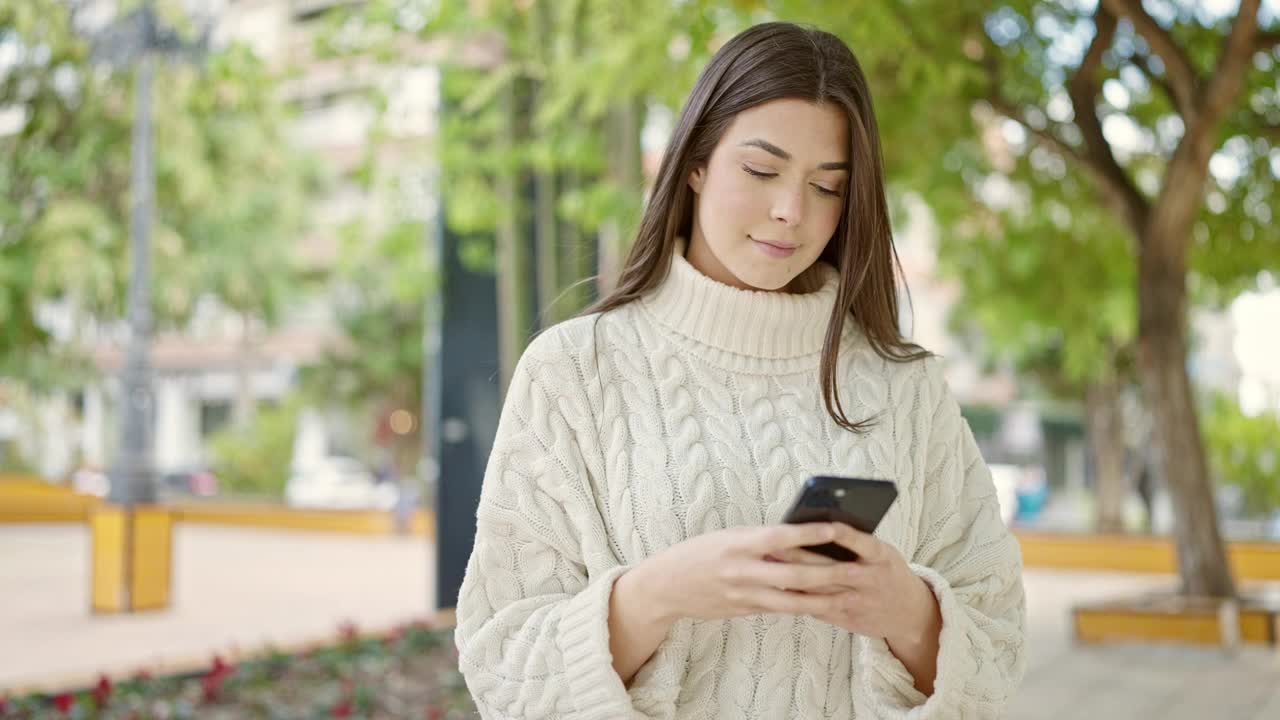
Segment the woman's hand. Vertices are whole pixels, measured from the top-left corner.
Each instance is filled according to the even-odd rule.
[[[939,605],[931,588],[913,572],[897,549],[871,535],[840,524],[835,542],[857,553],[859,557],[856,562],[843,563],[803,550],[790,550],[776,554],[774,559],[782,563],[819,567],[837,568],[842,575],[832,585],[818,590],[838,599],[837,609],[824,613],[814,613],[815,618],[851,632],[866,636],[883,638],[891,651],[912,675],[917,689],[928,696],[933,693],[942,621]]]
[[[832,542],[840,531],[832,523],[731,528],[691,538],[650,557],[621,575],[614,585],[609,608],[610,647],[615,671],[627,686],[644,663],[648,661],[676,621],[686,617],[706,620],[725,619],[760,613],[779,613],[816,616],[838,610],[839,597],[819,592],[841,578],[840,568],[773,562],[766,558],[795,551],[804,546]]]
[[[854,562],[838,562],[824,556],[800,549],[792,549],[774,554],[773,559],[781,563],[835,569],[837,578],[831,585],[809,590],[835,596],[839,601],[835,610],[813,616],[831,624],[862,635],[883,638],[891,644],[914,644],[931,631],[936,639],[940,620],[936,598],[927,584],[913,572],[897,549],[874,536],[838,523],[836,543],[856,552],[860,558]]]
[[[839,584],[848,573],[842,566],[775,562],[768,559],[808,546],[834,541],[841,537],[842,526],[828,522],[760,527],[738,527],[704,534],[679,543],[645,560],[630,572],[631,580],[649,588],[649,600],[664,619],[670,622],[686,617],[701,619],[725,619],[761,613],[774,613],[831,617],[840,610],[843,596],[820,592]]]

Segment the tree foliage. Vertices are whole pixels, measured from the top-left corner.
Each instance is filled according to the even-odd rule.
[[[218,479],[220,494],[255,496],[282,498],[288,478],[299,414],[300,399],[292,395],[279,404],[256,413],[250,426],[241,428],[230,427],[215,434],[209,441],[213,470]]]
[[[1252,416],[1243,413],[1234,398],[1224,394],[1215,394],[1207,398],[1205,409],[1205,432],[1206,442],[1218,482],[1239,487],[1242,493],[1244,510],[1251,515],[1262,515],[1280,509],[1280,452],[1277,448],[1276,438],[1280,437],[1280,419],[1273,412],[1265,412]]]
[[[133,113],[132,73],[95,64],[87,38],[77,30],[76,15],[84,4],[38,0],[0,5],[0,54],[13,61],[0,69],[0,105],[8,125],[0,138],[0,363],[0,373],[22,378],[35,372],[34,358],[73,353],[85,332],[118,322],[124,314],[128,263],[129,183]],[[160,328],[182,325],[202,296],[212,296],[233,311],[275,320],[301,274],[292,248],[306,224],[307,201],[318,182],[316,167],[287,140],[290,112],[278,91],[280,79],[246,47],[235,45],[215,51],[198,67],[158,63],[153,98],[155,213],[152,234],[154,315]],[[52,307],[61,319],[56,323],[45,318]]]

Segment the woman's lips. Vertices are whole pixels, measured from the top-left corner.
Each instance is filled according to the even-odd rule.
[[[770,241],[761,240],[748,236],[759,249],[771,257],[784,258],[791,256],[799,247],[780,244],[776,244]]]

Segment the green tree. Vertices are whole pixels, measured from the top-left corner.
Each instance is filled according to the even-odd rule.
[[[593,280],[601,289],[617,272],[639,216],[643,188],[641,131],[651,105],[676,110],[712,50],[721,21],[736,14],[714,8],[711,2],[674,3],[655,1],[614,3],[603,0],[574,0],[562,3],[490,3],[454,4],[373,2],[353,12],[333,14],[331,39],[321,44],[337,52],[366,56],[389,44],[388,36],[450,41],[477,52],[459,52],[445,70],[446,113],[436,147],[445,193],[446,214],[452,230],[475,239],[465,255],[497,273],[502,365],[508,375],[531,333],[539,326],[572,315],[591,301]]]
[[[304,393],[321,406],[339,405],[380,416],[395,410],[405,410],[416,418],[415,430],[421,421],[424,363],[423,331],[426,324],[426,301],[437,282],[432,268],[427,267],[424,246],[426,229],[421,221],[402,220],[392,225],[371,242],[364,242],[366,223],[355,222],[345,228],[342,256],[333,278],[335,312],[344,339],[338,347],[329,350],[319,362],[304,371]],[[392,435],[389,450],[400,477],[411,477],[421,450],[418,432]]]
[[[0,140],[0,373],[20,378],[37,373],[33,358],[74,356],[83,326],[120,319],[124,309],[127,267],[128,183],[132,114],[130,75],[91,64],[87,39],[73,31],[74,18],[84,4],[41,0],[0,5],[0,49],[17,60],[0,74],[0,105],[12,123]],[[211,295],[232,311],[272,321],[301,279],[290,248],[305,224],[304,202],[318,180],[312,164],[287,141],[289,111],[277,93],[278,78],[244,46],[232,46],[213,53],[200,68],[162,65],[157,77],[154,114],[157,187],[153,238],[155,319],[160,326],[180,326],[200,296]],[[71,344],[60,347],[40,315],[41,309],[59,300],[72,310]]]
[[[1050,174],[1010,167],[1010,174],[1025,192],[1011,200],[1013,208],[988,207],[940,245],[940,262],[943,272],[958,279],[964,298],[953,309],[953,323],[960,332],[981,338],[977,345],[990,357],[1011,360],[1024,378],[1031,380],[1052,399],[1083,405],[1097,483],[1097,526],[1102,533],[1124,531],[1124,503],[1130,486],[1125,467],[1126,443],[1120,400],[1125,389],[1134,382],[1135,280],[1124,230],[1104,211],[1089,211],[1076,186],[1054,180]],[[1030,165],[1025,155],[1017,160],[1020,166]]]
[[[1080,3],[1009,2],[982,9],[944,3],[886,3],[841,17],[794,2],[763,3],[781,16],[815,20],[849,39],[882,89],[878,107],[890,106],[881,125],[896,177],[920,190],[950,232],[971,218],[972,196],[996,174],[980,141],[990,126],[974,121],[974,112],[993,111],[1016,124],[1028,140],[1019,150],[1041,173],[1078,186],[1080,202],[1068,206],[1073,217],[1105,210],[1127,238],[1135,282],[1135,363],[1146,403],[1154,417],[1161,476],[1169,486],[1177,515],[1176,540],[1184,591],[1199,595],[1232,596],[1234,587],[1217,523],[1206,459],[1187,370],[1187,306],[1195,299],[1188,287],[1222,300],[1249,283],[1258,270],[1276,266],[1278,236],[1270,210],[1278,172],[1273,159],[1280,104],[1274,85],[1280,31],[1274,14],[1260,9],[1258,0],[1244,0],[1234,12],[1219,14],[1196,3],[1143,3],[1138,0],[1103,0],[1095,5]],[[959,180],[970,188],[969,199],[956,193]]]
[[[1280,452],[1277,448],[1276,438],[1280,437],[1280,419],[1272,412],[1265,412],[1252,416],[1244,414],[1234,399],[1227,395],[1216,394],[1207,398],[1205,404],[1205,435],[1212,466],[1219,481],[1239,487],[1242,492],[1246,514],[1265,517],[1280,507]]]

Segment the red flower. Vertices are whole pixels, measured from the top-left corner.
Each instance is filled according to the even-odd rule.
[[[76,702],[73,695],[69,693],[63,693],[53,697],[53,704],[58,711],[64,713],[70,712]]]
[[[221,674],[209,673],[201,678],[202,695],[205,702],[212,702],[216,700],[222,685],[223,677]]]
[[[343,641],[349,643],[355,642],[358,638],[358,630],[354,622],[346,621],[340,624],[339,629],[340,635]]]
[[[216,700],[225,679],[234,673],[234,667],[226,663],[220,655],[215,655],[211,668],[201,679],[204,701],[209,702]]]
[[[331,710],[331,717],[336,718],[347,718],[351,716],[353,712],[352,704],[349,699],[343,699],[333,706]]]
[[[213,659],[213,663],[209,674],[216,674],[221,675],[229,673],[231,668],[220,655],[215,655]]]
[[[431,705],[426,709],[425,716],[426,720],[440,720],[443,718],[444,712],[443,708],[438,705]]]
[[[113,686],[109,677],[104,674],[100,674],[97,684],[93,691],[94,702],[99,709],[104,708],[108,703],[113,691]]]
[[[0,715],[3,715],[9,711],[9,700],[7,696],[0,696]]]
[[[135,674],[134,680],[139,683],[150,682],[153,678],[152,673],[147,669],[141,669]]]

